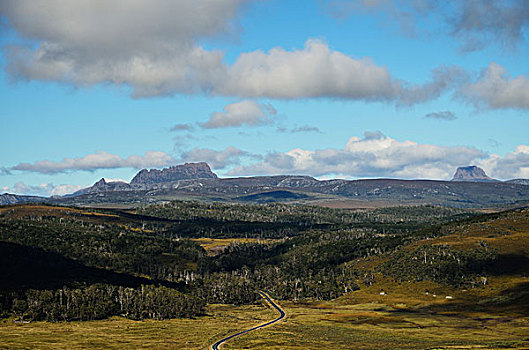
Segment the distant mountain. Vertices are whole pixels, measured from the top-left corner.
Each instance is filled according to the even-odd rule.
[[[207,163],[202,162],[200,163],[188,163],[181,165],[174,166],[160,170],[156,169],[143,169],[137,173],[130,183],[130,184],[123,181],[107,181],[107,179],[103,178],[90,187],[82,189],[72,194],[63,197],[75,197],[83,195],[119,191],[130,191],[147,190],[162,187],[166,184],[170,184],[182,180],[205,179],[217,179],[217,175],[213,173]]]
[[[90,187],[65,196],[48,198],[3,194],[0,198],[0,204],[14,204],[28,202],[46,202],[54,204],[83,206],[88,205],[115,205],[133,207],[151,203],[163,202],[177,199],[194,200],[265,203],[270,202],[299,202],[315,204],[328,201],[354,201],[358,204],[375,202],[383,206],[427,204],[466,207],[516,206],[529,204],[529,180],[518,179],[505,182],[494,180],[487,176],[483,170],[475,166],[458,168],[453,181],[381,179],[351,180],[334,179],[330,180],[318,180],[309,176],[286,175],[227,178],[218,178],[206,163],[188,163],[160,170],[141,170],[133,179],[130,184],[122,181],[107,181],[103,178]]]
[[[186,163],[182,165],[174,166],[160,170],[154,169],[149,170],[145,169],[141,170],[132,180],[130,184],[133,185],[146,185],[171,182],[180,180],[197,179],[216,179],[217,175],[212,172],[208,164],[204,162],[198,163]]]
[[[44,202],[48,200],[49,200],[49,198],[36,196],[18,195],[14,194],[5,193],[1,195],[0,196],[0,205],[5,205],[18,204],[32,202]]]
[[[237,197],[236,200],[241,202],[262,203],[280,202],[289,201],[293,201],[302,199],[306,199],[311,198],[305,194],[300,194],[289,191],[279,190],[274,191],[269,191],[245,196]]]
[[[70,205],[101,205],[111,203],[135,207],[139,205],[181,199],[228,201],[241,201],[259,203],[285,201],[297,201],[315,203],[319,201],[328,201],[353,200],[359,202],[378,202],[388,206],[397,205],[413,205],[422,204],[445,205],[455,207],[479,207],[525,205],[529,204],[529,186],[497,181],[480,182],[468,181],[399,180],[395,179],[345,180],[338,179],[321,181],[307,176],[269,176],[183,180],[149,185],[132,185],[125,190],[95,192],[60,200],[54,203]]]
[[[484,170],[476,166],[468,166],[466,167],[461,167],[457,168],[456,172],[453,177],[451,181],[479,182],[497,182],[498,180],[493,179],[487,176]]]
[[[131,187],[128,183],[120,181],[113,181],[109,182],[104,178],[101,179],[93,185],[93,186],[79,190],[69,195],[65,195],[64,197],[80,196],[85,194],[105,192],[114,191],[123,191],[130,190]]]

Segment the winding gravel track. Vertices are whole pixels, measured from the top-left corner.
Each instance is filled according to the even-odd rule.
[[[231,339],[249,332],[266,327],[275,323],[283,319],[286,315],[286,313],[270,298],[268,294],[263,291],[259,291],[258,293],[273,307],[280,313],[279,317],[271,321],[240,332],[233,334],[218,341],[211,346],[211,350],[220,350],[220,346],[224,343]]]

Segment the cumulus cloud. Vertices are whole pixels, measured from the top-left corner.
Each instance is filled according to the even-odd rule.
[[[265,52],[259,50],[241,54],[232,65],[224,64],[224,52],[204,49],[200,42],[236,32],[237,24],[236,19],[244,0],[195,1],[128,1],[80,0],[72,3],[55,0],[46,1],[46,6],[36,6],[32,0],[7,0],[0,2],[0,13],[20,37],[3,48],[7,69],[13,79],[52,81],[84,86],[104,83],[130,87],[134,97],[143,97],[180,94],[204,94],[253,98],[297,99],[302,98],[324,97],[371,101],[391,101],[408,105],[435,98],[452,83],[452,70],[434,71],[433,80],[423,85],[407,83],[392,76],[388,69],[375,63],[369,58],[351,57],[331,48],[321,40],[309,39],[301,49],[288,50],[278,47]]]
[[[446,120],[453,120],[457,119],[457,118],[454,112],[450,111],[443,111],[439,112],[435,112],[429,113],[425,115],[425,118],[433,119]]]
[[[442,66],[432,70],[432,79],[424,84],[413,84],[394,78],[387,68],[378,65],[369,58],[354,58],[332,49],[322,40],[308,39],[303,49],[290,51],[280,48],[271,49],[268,53],[257,51],[241,54],[232,66],[228,67],[225,82],[213,89],[214,93],[257,98],[263,97],[281,99],[319,98],[323,97],[371,101],[393,101],[400,105],[412,105],[436,98],[443,92],[452,88],[465,79],[466,73],[458,66]]]
[[[487,69],[483,70],[476,82],[463,85],[460,89],[460,93],[464,98],[472,103],[478,108],[504,109],[505,108],[529,109],[529,78],[524,76],[519,76],[512,79],[504,67],[491,61]]]
[[[46,174],[53,174],[65,172],[82,170],[85,171],[94,171],[100,169],[127,168],[128,167],[137,169],[151,167],[162,167],[174,163],[174,159],[165,152],[155,151],[147,151],[144,156],[133,155],[126,158],[108,153],[104,151],[100,151],[83,157],[69,158],[65,158],[60,161],[43,160],[32,163],[20,163],[9,169],[19,171],[34,172]]]
[[[284,153],[278,152],[269,154],[262,160],[252,164],[236,167],[230,171],[230,175],[287,174],[305,174],[317,176],[336,175],[348,177],[382,177],[415,178],[449,179],[458,166],[474,163],[478,160],[486,158],[487,154],[473,147],[459,146],[450,147],[422,144],[412,141],[399,141],[386,136],[378,132],[366,132],[363,138],[351,137],[343,149],[330,148],[317,150],[295,149]]]
[[[519,145],[513,152],[507,153],[504,157],[494,154],[478,164],[492,177],[501,179],[524,178],[529,178],[529,145]]]
[[[279,47],[272,49],[267,53],[260,50],[241,54],[228,71],[228,79],[224,86],[220,86],[220,93],[231,95],[242,95],[252,97],[264,97],[284,99],[293,98],[324,97],[336,97],[371,100],[386,100],[394,98],[398,85],[392,78],[390,72],[385,68],[378,66],[368,58],[355,59],[336,51],[331,50],[325,42],[311,39],[307,41],[304,48],[300,50],[289,51]]]
[[[441,21],[444,25],[445,32],[460,40],[460,47],[462,51],[474,51],[482,49],[491,43],[499,43],[506,47],[512,48],[526,41],[524,33],[529,27],[529,3],[525,0],[489,0],[485,1],[477,0],[449,0],[441,2],[434,0],[333,0],[325,3],[326,9],[331,16],[338,18],[344,18],[356,14],[382,14],[385,21],[392,20],[397,24],[404,34],[412,36],[417,34],[417,28],[425,22],[429,28],[433,21]]]
[[[248,153],[235,147],[230,146],[223,150],[219,151],[203,148],[195,148],[189,151],[182,153],[180,159],[181,162],[205,162],[215,169],[223,169],[233,165],[238,165],[243,157],[255,157]]]
[[[58,195],[62,195],[69,194],[81,189],[83,187],[80,185],[75,185],[67,184],[55,185],[51,183],[45,183],[38,185],[28,185],[23,182],[18,182],[12,187],[6,186],[2,187],[2,193],[7,193],[23,195],[49,196]]]
[[[216,112],[212,113],[209,120],[203,123],[199,123],[200,127],[207,129],[233,127],[245,125],[252,126],[268,124],[272,122],[270,117],[277,114],[277,112],[271,104],[260,104],[251,100],[246,100],[226,105],[223,109],[223,112]]]
[[[8,0],[0,2],[0,13],[24,41],[6,46],[7,68],[13,77],[20,79],[67,82],[79,86],[105,83],[132,86],[134,96],[141,97],[179,93],[193,93],[207,89],[222,68],[223,52],[203,49],[198,43],[201,39],[208,39],[235,33],[237,29],[236,16],[244,0],[193,1],[137,0],[119,0],[110,2],[103,0],[81,0],[73,2],[51,0],[39,5],[30,0]]]

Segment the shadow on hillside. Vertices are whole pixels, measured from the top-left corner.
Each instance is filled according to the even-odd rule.
[[[522,255],[507,254],[505,255],[499,255],[494,263],[494,265],[490,272],[491,274],[496,275],[503,275],[524,274],[529,275],[529,257]]]
[[[142,284],[153,284],[158,282],[149,279],[136,277],[111,271],[104,269],[86,266],[77,261],[66,258],[59,254],[32,247],[6,242],[0,242],[0,286],[0,290],[51,289],[61,288],[66,285],[72,287],[86,284],[103,283],[131,287],[136,287]],[[163,282],[162,284],[175,288],[179,285],[175,283]]]

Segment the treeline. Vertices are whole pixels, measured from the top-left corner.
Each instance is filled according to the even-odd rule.
[[[81,321],[102,319],[114,316],[121,316],[137,320],[144,319],[164,319],[182,317],[193,317],[203,313],[205,305],[203,299],[181,293],[173,289],[162,286],[144,285],[134,288],[101,284],[95,284],[84,288],[71,289],[67,287],[55,290],[40,290],[30,289],[26,291],[10,292],[2,292],[0,297],[1,309],[6,315],[10,312],[21,319],[32,321]]]
[[[243,237],[266,238],[280,238],[296,236],[314,230],[336,231],[362,227],[378,231],[382,233],[392,233],[411,232],[435,224],[442,224],[475,216],[472,212],[460,209],[426,206],[384,208],[372,210],[360,209],[355,210],[326,208],[313,206],[274,203],[256,205],[213,202],[212,203],[202,202],[174,201],[169,203],[153,205],[137,209],[136,214],[174,221],[164,229],[166,235],[174,237],[207,237],[220,238]]]
[[[371,210],[361,209],[352,210],[348,209],[337,209],[305,205],[273,203],[265,204],[243,204],[212,202],[180,201],[173,201],[169,203],[152,205],[137,209],[138,214],[173,220],[190,220],[211,219],[222,222],[229,221],[247,222],[292,223],[307,226],[322,224],[338,224],[395,223],[405,222],[409,224],[414,223],[426,223],[431,224],[445,222],[449,219],[468,217],[470,213],[466,210],[444,207],[438,207],[426,205],[416,206],[383,208]]]
[[[254,291],[262,289],[269,291],[277,298],[287,300],[311,299],[322,300],[328,300],[336,298],[348,292],[358,290],[355,280],[359,277],[354,270],[343,266],[331,266],[313,271],[306,271],[306,273],[292,274],[278,266],[270,265],[260,265],[252,269],[246,267],[229,272],[204,273],[196,275],[191,281],[189,287],[193,294],[198,296],[210,303],[220,303],[243,304],[252,303],[259,299]]]

